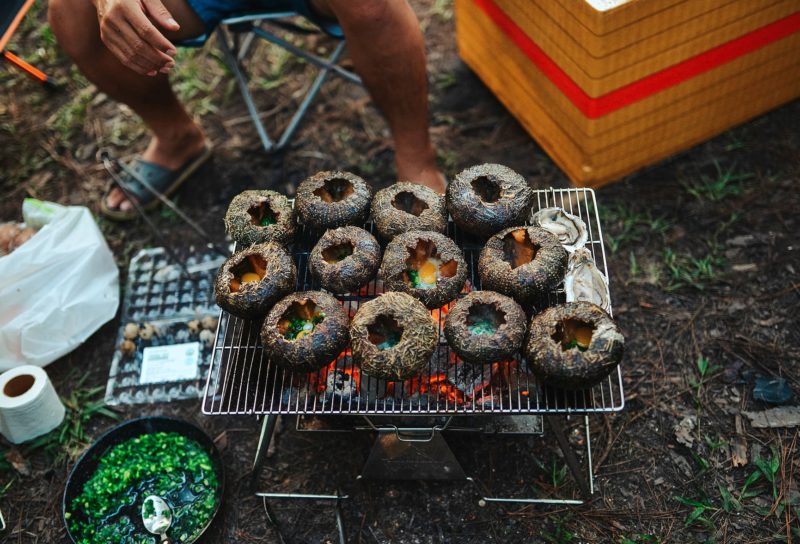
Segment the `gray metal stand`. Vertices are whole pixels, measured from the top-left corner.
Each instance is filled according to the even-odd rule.
[[[345,48],[345,41],[339,42],[329,57],[321,57],[303,50],[259,26],[260,22],[292,15],[292,13],[279,13],[268,17],[264,14],[260,14],[237,17],[224,20],[217,34],[217,41],[224,60],[233,73],[249,114],[266,152],[275,152],[284,148],[295,132],[313,100],[317,95],[328,75],[332,73],[353,83],[361,85],[361,79],[356,75],[343,69],[336,64]],[[244,73],[241,63],[249,50],[254,36],[279,46],[320,68],[319,72],[289,123],[279,137],[277,143],[272,140],[263,124],[248,85],[248,80]],[[247,29],[247,37],[240,43],[239,32],[231,31],[225,32],[224,28],[236,28],[244,25]],[[229,42],[228,34],[232,34]]]
[[[262,498],[268,521],[278,535],[281,543],[286,543],[278,518],[269,503],[269,499],[325,501],[334,502],[337,528],[340,544],[346,544],[346,539],[343,515],[341,511],[341,501],[350,497],[341,494],[337,491],[332,495],[319,494],[287,493],[263,492],[255,492],[255,495]],[[250,482],[251,490],[255,490],[256,485],[266,460],[266,454],[273,436],[278,416],[274,415],[264,416],[260,435],[255,455],[253,469]]]
[[[454,417],[449,417],[444,424],[427,427],[401,427],[391,424],[376,424],[365,416],[368,426],[352,429],[374,431],[378,433],[367,461],[356,480],[464,480],[474,485],[480,496],[479,504],[496,503],[511,503],[557,505],[580,505],[591,499],[594,492],[590,430],[588,416],[584,416],[586,459],[586,470],[582,469],[565,433],[563,424],[559,416],[549,415],[544,417],[555,437],[570,471],[581,492],[583,499],[566,499],[487,496],[482,493],[476,481],[465,473],[442,436],[442,431],[475,431],[475,428],[450,427]],[[263,499],[268,521],[277,532],[282,543],[286,542],[277,518],[269,503],[269,499],[307,500],[333,502],[340,544],[347,543],[340,501],[350,498],[337,492],[330,494],[259,492],[254,493]],[[250,486],[254,490],[266,460],[266,455],[279,415],[269,415],[264,417],[255,456]],[[541,434],[541,432],[527,433],[507,433],[501,430],[499,434]]]

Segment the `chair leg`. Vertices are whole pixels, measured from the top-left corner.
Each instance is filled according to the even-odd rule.
[[[291,120],[281,136],[275,148],[279,150],[285,147],[293,135],[307,111],[311,103],[318,93],[322,85],[330,73],[330,66],[327,66],[320,69],[318,74]],[[341,55],[346,44],[342,41],[337,46],[332,54],[327,60],[330,65],[334,64]]]
[[[225,32],[221,27],[217,33],[217,41],[225,62],[234,74],[236,80],[249,114],[261,141],[264,149],[268,153],[274,151],[275,147],[266,130],[261,120],[248,86],[248,81],[243,72],[236,55],[232,50]]]

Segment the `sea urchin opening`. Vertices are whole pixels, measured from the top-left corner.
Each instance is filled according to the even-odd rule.
[[[255,254],[250,254],[237,265],[230,270],[234,276],[230,283],[230,288],[231,292],[238,292],[243,283],[258,282],[262,280],[266,273],[266,261],[262,256]]]
[[[466,321],[467,327],[470,333],[474,335],[494,335],[500,327],[506,323],[505,314],[493,304],[474,304],[469,309]]]
[[[471,184],[474,191],[483,202],[490,203],[498,201],[501,196],[501,188],[499,183],[494,178],[486,176],[480,176],[472,180]]]
[[[455,260],[451,260],[443,262],[433,241],[425,240],[419,240],[414,248],[408,247],[409,257],[406,261],[406,269],[404,277],[406,283],[413,288],[424,289],[433,289],[439,280],[455,276],[459,265]]]
[[[278,331],[285,339],[291,341],[298,340],[312,333],[316,326],[323,321],[325,317],[325,313],[317,307],[316,303],[309,299],[300,301],[296,301],[291,304],[282,315],[278,323]]]
[[[352,242],[346,241],[328,247],[322,250],[321,254],[324,261],[329,264],[335,264],[343,260],[352,255],[354,251],[354,247]]]
[[[539,248],[532,242],[526,229],[521,228],[512,231],[506,234],[503,239],[503,259],[515,269],[533,261]]]
[[[586,351],[590,346],[595,326],[591,324],[577,319],[566,319],[556,324],[556,330],[552,337],[555,341],[560,343],[563,351],[576,348],[582,351]]]
[[[392,317],[388,315],[378,315],[372,323],[367,326],[368,338],[371,343],[377,346],[379,350],[385,350],[390,349],[400,342],[403,332],[403,327]]]
[[[423,212],[429,208],[428,204],[409,191],[402,191],[397,193],[391,203],[394,208],[409,214],[419,217]]]
[[[248,209],[248,213],[251,217],[252,224],[259,226],[269,226],[277,223],[278,218],[277,213],[273,210],[268,201],[264,200],[252,206]]]
[[[332,179],[326,179],[322,186],[313,191],[313,194],[317,196],[323,201],[327,203],[334,202],[339,202],[345,199],[354,192],[353,184],[349,180],[340,178],[334,178]]]

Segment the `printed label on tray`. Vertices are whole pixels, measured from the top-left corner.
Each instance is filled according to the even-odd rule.
[[[140,380],[140,384],[191,380],[197,377],[200,348],[200,342],[192,342],[179,344],[160,346],[144,347]]]

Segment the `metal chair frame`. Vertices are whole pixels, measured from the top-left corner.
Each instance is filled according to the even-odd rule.
[[[331,73],[362,86],[362,80],[356,75],[342,68],[336,64],[345,49],[345,41],[341,40],[327,58],[309,52],[290,43],[262,25],[266,23],[281,29],[306,33],[311,32],[284,20],[299,15],[291,10],[281,12],[262,12],[226,18],[221,22],[217,32],[217,42],[225,63],[233,73],[250,117],[255,127],[265,151],[269,153],[279,151],[286,147],[322,86]],[[289,123],[275,142],[270,136],[262,121],[249,87],[249,82],[242,65],[249,53],[256,37],[278,46],[318,67],[319,73],[309,88]]]

